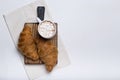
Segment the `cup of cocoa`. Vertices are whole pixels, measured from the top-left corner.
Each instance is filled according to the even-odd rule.
[[[56,27],[55,23],[52,22],[47,20],[42,21],[40,24],[39,22],[38,28],[38,32],[40,35],[42,37],[46,39],[49,39],[55,36],[56,32]]]

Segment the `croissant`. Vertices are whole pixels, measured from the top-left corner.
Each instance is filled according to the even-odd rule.
[[[36,40],[38,51],[38,53],[41,60],[45,65],[48,72],[51,72],[53,68],[56,64],[57,62],[58,52],[57,47],[56,47],[49,42],[45,42],[44,40],[38,39]]]
[[[25,24],[23,29],[21,33],[20,34],[18,42],[18,48],[24,56],[25,56],[33,60],[35,60],[39,59],[39,54],[38,56],[36,45],[34,40],[32,34],[31,28],[26,24]]]

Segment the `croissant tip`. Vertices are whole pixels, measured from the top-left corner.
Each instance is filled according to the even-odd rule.
[[[54,66],[49,65],[47,66],[46,67],[47,71],[50,72],[52,71],[53,67]]]
[[[38,60],[39,58],[40,57],[36,56],[32,58],[34,60]]]

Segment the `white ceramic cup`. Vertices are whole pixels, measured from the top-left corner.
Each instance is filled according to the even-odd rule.
[[[46,39],[49,39],[55,36],[56,32],[56,27],[55,23],[52,22],[47,20],[42,21],[40,22],[39,20],[38,30],[38,34],[39,32],[40,36]]]

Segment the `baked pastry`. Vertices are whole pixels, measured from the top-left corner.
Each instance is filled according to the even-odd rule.
[[[34,40],[32,34],[31,28],[27,25],[25,24],[23,29],[21,33],[20,34],[18,42],[18,48],[24,56],[25,56],[33,60],[35,60],[39,59],[39,54],[38,56],[36,45]]]
[[[42,38],[37,38],[36,41],[38,52],[39,56],[41,60],[45,65],[48,72],[51,72],[53,68],[57,63],[58,53],[57,47],[54,46],[51,42],[43,40]]]

